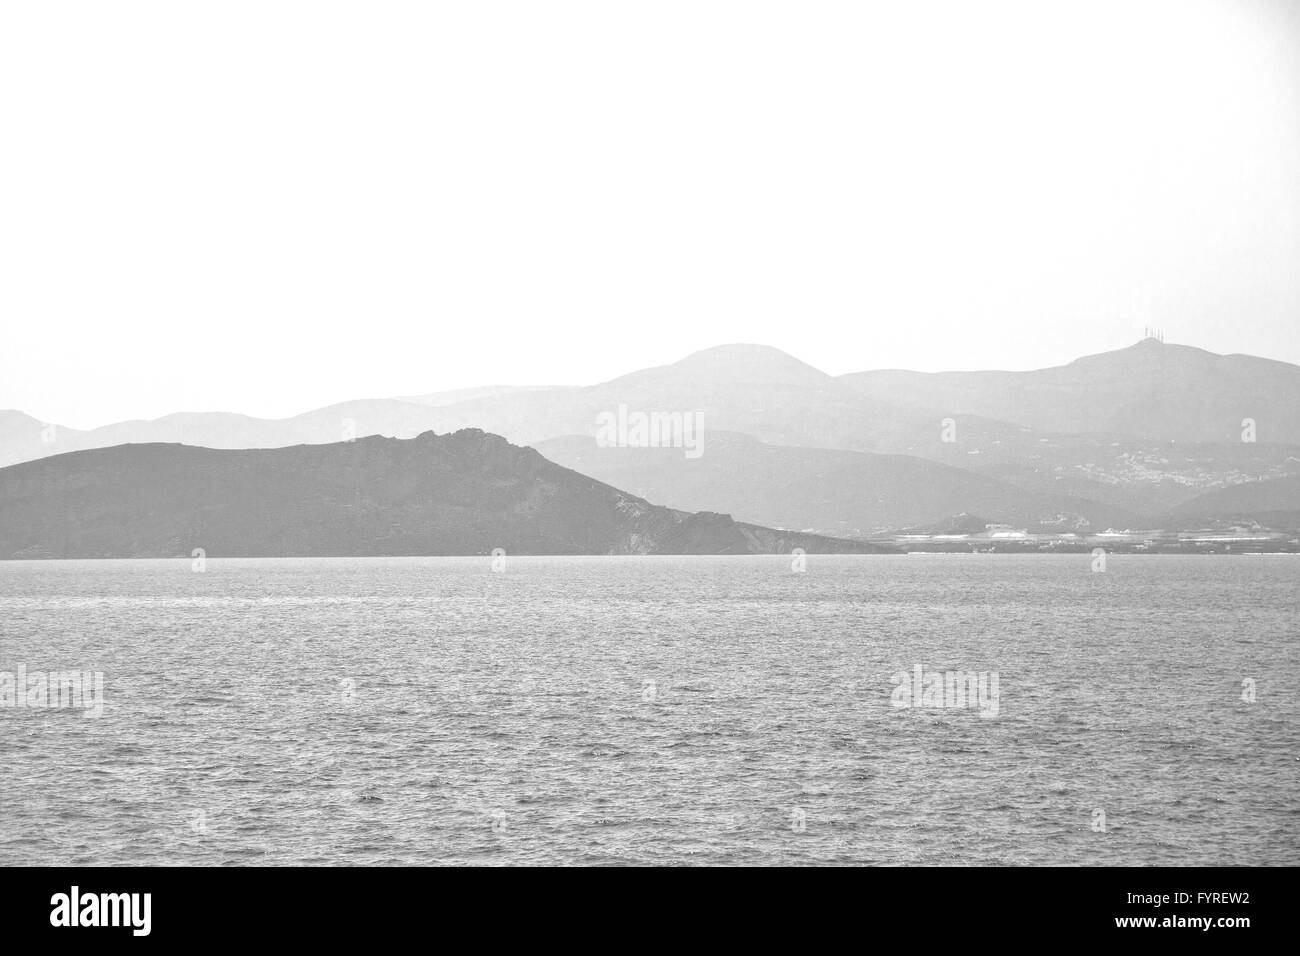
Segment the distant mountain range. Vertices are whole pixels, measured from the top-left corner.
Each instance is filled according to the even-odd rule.
[[[1201,527],[1214,524],[1255,522],[1270,527],[1289,529],[1300,529],[1300,476],[1257,482],[1252,482],[1214,490],[1183,503],[1169,512],[1153,519],[1151,526],[1186,527]]]
[[[486,555],[498,548],[509,554],[730,554],[787,553],[798,547],[810,553],[867,553],[889,550],[864,543],[776,531],[735,521],[725,514],[685,512],[658,506],[550,462],[537,452],[476,429],[446,435],[425,434],[409,441],[374,437],[349,442],[260,450],[220,450],[170,444],[132,444],[59,455],[0,469],[0,558],[99,558],[188,557],[199,547],[208,557],[267,556]]]
[[[1038,530],[1067,530],[1131,526],[1139,520],[1134,512],[1088,499],[1032,492],[989,476],[918,457],[765,444],[745,434],[712,431],[705,435],[706,452],[696,460],[658,448],[598,447],[590,436],[567,436],[538,443],[535,447],[550,460],[648,498],[689,510],[727,510],[744,519],[784,528],[817,529],[823,533],[854,536],[930,523],[967,510]]]
[[[1079,359],[1064,366],[1024,372],[985,371],[929,373],[884,370],[848,374],[838,379],[864,395],[938,415],[978,415],[1047,432],[1070,434],[1098,433],[1180,443],[1240,443],[1244,419],[1254,420],[1258,442],[1300,445],[1300,366],[1246,355],[1220,355],[1196,348],[1145,339],[1132,347]]]
[[[936,522],[964,512],[1018,525],[1102,527],[1144,520],[1142,516],[1180,516],[1184,505],[1214,489],[1300,476],[1300,366],[1247,356],[1222,355],[1148,339],[1130,347],[1043,370],[924,373],[888,370],[831,376],[773,347],[724,345],[592,386],[540,388],[490,386],[395,399],[356,400],[275,421],[225,413],[187,413],[81,431],[47,425],[19,412],[0,412],[0,466],[69,451],[130,443],[175,442],[212,448],[246,449],[329,443],[373,434],[401,438],[477,427],[538,448],[562,463],[678,508],[719,510],[762,523],[840,534]],[[648,413],[698,415],[704,430],[702,457],[684,462],[679,448],[599,448],[595,441],[598,417],[620,408]]]

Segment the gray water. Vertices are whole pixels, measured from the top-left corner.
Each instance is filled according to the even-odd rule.
[[[215,560],[195,574],[189,561],[0,562],[0,671],[98,669],[106,681],[103,717],[85,719],[79,710],[0,706],[0,864],[1300,864],[1299,558],[1288,556],[1110,556],[1105,574],[1091,572],[1092,556],[912,555],[808,557],[807,573],[791,573],[791,558],[512,558],[494,572],[489,559]],[[998,672],[997,716],[969,707],[894,707],[892,674],[924,669]]]

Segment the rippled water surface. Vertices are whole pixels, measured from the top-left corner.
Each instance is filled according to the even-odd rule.
[[[102,670],[107,702],[99,720],[69,709],[0,707],[0,863],[51,864],[1008,864],[1300,864],[1300,558],[1288,556],[1110,556],[1106,573],[1091,573],[1091,556],[913,555],[809,558],[806,574],[791,573],[790,558],[508,558],[499,574],[488,559],[212,560],[197,574],[188,561],[0,562],[0,671]],[[892,707],[894,673],[923,669],[998,672],[999,709]]]

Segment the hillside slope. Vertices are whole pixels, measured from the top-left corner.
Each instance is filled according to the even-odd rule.
[[[980,514],[990,520],[1037,528],[1100,529],[1133,524],[1137,515],[1125,509],[1063,494],[1034,493],[981,474],[916,457],[770,445],[738,433],[708,432],[704,437],[703,454],[692,460],[676,449],[600,447],[588,436],[569,436],[540,443],[536,446],[549,459],[656,501],[687,510],[727,510],[738,517],[767,525],[838,535],[856,535],[935,522],[960,513]]]
[[[424,434],[409,441],[374,437],[348,442],[264,450],[221,450],[162,444],[128,445],[72,453],[0,469],[0,558],[176,557],[202,547],[208,556],[315,556],[488,554],[498,547],[511,554],[717,554],[778,552],[800,547],[809,552],[870,552],[871,546],[739,524],[723,514],[692,514],[655,505],[551,462],[537,452],[475,429],[448,435]]]
[[[928,373],[894,370],[867,371],[840,376],[838,380],[865,396],[941,415],[978,415],[1053,433],[1109,433],[1162,441],[1220,443],[1241,441],[1243,418],[1255,420],[1257,442],[1300,444],[1300,366],[1248,355],[1220,355],[1197,348],[1146,339],[1130,347],[1080,358],[1064,366],[1028,371],[963,371]]]

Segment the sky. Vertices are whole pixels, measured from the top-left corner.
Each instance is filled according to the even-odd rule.
[[[338,401],[493,384],[591,384],[730,341],[771,344],[833,374],[876,368],[1037,368],[1132,344],[1147,324],[1163,328],[1167,341],[1300,362],[1300,4],[1286,0],[1092,0],[1077,3],[577,2],[49,2],[0,4],[0,405],[76,428],[184,411],[228,411],[279,418]]]

